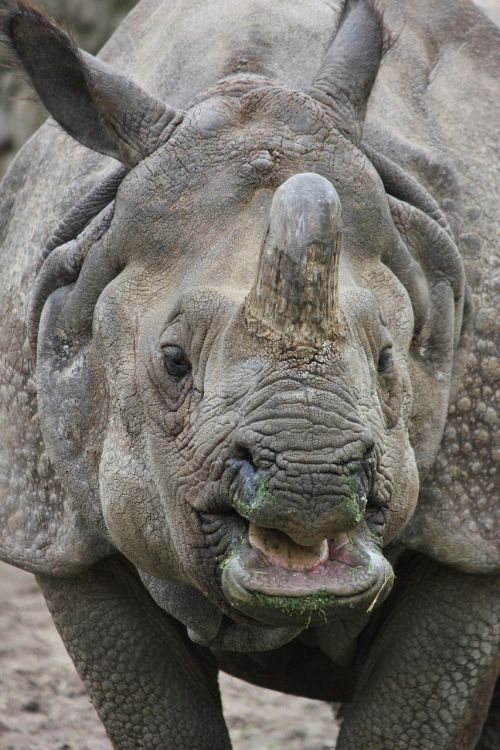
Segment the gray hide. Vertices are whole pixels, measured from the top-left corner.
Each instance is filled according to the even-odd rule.
[[[497,228],[498,98],[491,95],[499,74],[499,31],[469,2],[382,2],[386,20],[399,39],[386,57],[371,97],[364,137],[368,154],[384,179],[395,222],[404,225],[405,200],[418,190],[410,181],[411,176],[427,188],[440,205],[459,246],[471,291],[473,342],[465,335],[466,354],[456,357],[453,382],[436,368],[414,364],[414,388],[442,393],[437,401],[420,399],[422,413],[416,415],[419,449],[417,457],[422,483],[416,514],[401,535],[406,546],[468,571],[496,571],[499,563],[497,483],[498,457],[498,350],[495,338],[494,300],[498,297],[498,260],[495,254]],[[27,297],[47,244],[61,219],[76,202],[115,171],[115,162],[77,145],[49,120],[24,148],[2,185],[0,275],[2,290],[1,451],[0,477],[2,531],[1,554],[4,559],[34,571],[67,572],[84,567],[110,550],[97,503],[85,508],[63,490],[48,459],[38,425],[34,383],[25,326]],[[286,2],[219,3],[215,0],[189,6],[142,0],[99,56],[159,99],[184,110],[220,78],[234,71],[257,73],[305,91],[319,69],[340,17],[338,3],[302,2],[300,10]],[[448,408],[448,418],[442,442],[439,426]],[[84,422],[73,429],[88,429]]]
[[[497,240],[500,32],[466,0],[380,1],[392,44],[370,0],[327,1],[175,2],[142,0],[102,52],[100,61],[79,53],[64,33],[20,0],[1,16],[5,33],[52,117],[22,150],[2,184],[0,200],[0,558],[36,573],[54,620],[112,740],[119,749],[229,750],[217,682],[218,668],[283,692],[348,703],[337,746],[341,750],[489,750],[498,746],[498,702],[494,695],[500,652],[498,437],[499,356],[495,309],[500,289]]]

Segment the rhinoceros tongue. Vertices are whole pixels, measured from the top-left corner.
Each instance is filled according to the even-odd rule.
[[[319,543],[312,546],[304,546],[296,544],[292,539],[282,532],[277,530],[260,527],[250,522],[248,539],[251,546],[262,553],[269,562],[283,569],[301,572],[309,571],[326,562],[329,557],[329,545],[326,539]]]

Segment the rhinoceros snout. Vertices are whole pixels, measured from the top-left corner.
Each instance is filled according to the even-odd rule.
[[[239,514],[257,526],[281,531],[299,545],[308,546],[315,545],[356,527],[364,518],[370,486],[370,462],[364,457],[344,465],[327,464],[287,465],[286,471],[280,467],[280,456],[273,462],[260,456],[256,450],[246,447],[238,450],[235,458],[231,462],[235,473],[230,492],[232,505]]]

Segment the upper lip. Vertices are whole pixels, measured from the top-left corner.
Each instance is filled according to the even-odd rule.
[[[292,508],[287,508],[285,502],[282,507],[272,509],[277,512],[275,519],[266,513],[266,520],[253,517],[252,506],[258,494],[260,485],[271,475],[267,466],[257,468],[243,458],[231,458],[226,463],[226,469],[223,481],[226,488],[225,495],[225,511],[235,510],[242,517],[267,527],[280,529],[280,517],[286,517],[288,522],[292,522],[292,515],[297,515],[297,504]],[[389,509],[387,503],[378,496],[376,486],[373,462],[368,460],[361,460],[350,464],[359,467],[357,472],[334,475],[342,477],[353,478],[357,485],[357,494],[360,507],[371,530],[377,536],[383,536]],[[302,534],[305,541],[317,536],[314,530],[320,523],[319,513],[315,513],[311,520],[311,529],[300,520],[300,533],[296,539],[296,533],[290,532],[291,536],[301,543]],[[328,498],[324,503],[324,508],[328,512]],[[288,528],[281,529],[289,534]],[[332,489],[332,498],[336,491]],[[304,500],[305,508],[308,501]],[[295,497],[297,492],[293,487]]]

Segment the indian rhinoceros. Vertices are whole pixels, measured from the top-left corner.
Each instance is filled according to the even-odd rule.
[[[53,617],[115,748],[229,749],[217,683],[219,668],[263,687],[344,704],[338,750],[459,750],[499,748],[500,560],[498,495],[500,367],[495,329],[499,290],[498,227],[500,92],[500,32],[467,0],[301,1],[142,0],[97,59],[78,49],[67,33],[26,1],[5,5],[1,23],[8,46],[52,117],[21,152],[1,186],[1,303],[1,558],[36,574]]]

